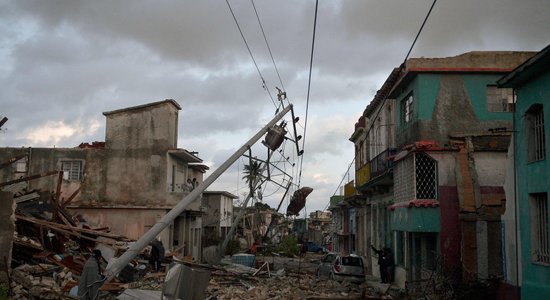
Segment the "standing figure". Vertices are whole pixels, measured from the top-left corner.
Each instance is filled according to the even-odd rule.
[[[386,249],[377,250],[372,244],[371,247],[373,250],[378,256],[378,261],[380,274],[382,283],[388,283],[387,272],[387,254],[385,250]]]
[[[157,272],[160,271],[161,266],[161,262],[164,260],[165,250],[162,243],[158,237],[157,239],[153,240],[150,244],[152,248],[151,251],[150,259],[149,261],[151,265],[153,270]]]
[[[185,185],[188,192],[189,190],[189,192],[193,190],[194,186],[193,188],[193,184],[190,178],[188,178],[186,183]]]
[[[91,257],[87,260],[84,266],[79,280],[78,287],[78,298],[82,300],[92,300],[99,299],[99,290],[101,283],[104,279],[104,276],[100,272],[100,261],[102,257],[101,251],[95,248],[92,252]]]
[[[394,279],[395,266],[394,257],[391,249],[389,248],[384,248],[386,255],[386,275],[387,283],[392,283]]]

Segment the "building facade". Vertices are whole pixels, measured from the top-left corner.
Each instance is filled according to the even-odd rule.
[[[58,191],[59,196],[58,202],[89,223],[109,227],[113,233],[126,236],[132,239],[138,239],[190,191],[186,180],[196,178],[199,183],[204,173],[208,168],[195,153],[177,148],[179,104],[172,99],[106,112],[106,138],[104,143],[81,144],[78,148],[0,148],[0,161],[7,161],[16,157],[22,157],[9,168],[0,169],[0,181],[5,182],[13,179],[51,171],[63,171],[62,181],[57,180],[58,176],[47,176],[6,187],[16,192],[36,190],[49,191]],[[188,254],[200,260],[200,240],[202,228],[201,218],[205,210],[198,198],[164,231],[160,234],[163,244],[169,249],[179,247],[186,243]]]
[[[513,98],[510,90],[497,88],[495,81],[534,54],[530,52],[470,52],[458,56],[445,58],[412,58],[392,72],[363,115],[365,119],[365,134],[356,129],[351,139],[355,144],[357,158],[365,157],[356,168],[356,190],[364,199],[370,235],[363,239],[378,248],[388,247],[394,252],[396,284],[401,287],[424,280],[436,272],[445,274],[456,280],[485,278],[502,275],[501,218],[506,205],[503,185],[505,176],[506,153],[511,137]],[[384,111],[390,115],[384,120]],[[368,166],[369,172],[361,172]]]
[[[519,287],[521,291],[521,299],[540,299],[550,297],[550,213],[548,203],[548,194],[550,190],[550,165],[548,159],[548,149],[546,145],[549,138],[549,127],[544,121],[550,119],[550,112],[548,99],[550,99],[550,45],[536,55],[499,80],[499,87],[504,88],[513,88],[516,95],[516,109],[514,115],[514,141],[510,157],[514,168],[509,177],[511,190],[509,194],[513,205],[517,210],[504,227],[507,231],[513,231],[515,235],[506,235],[509,239],[505,244],[508,263],[506,267],[505,279],[516,294]],[[518,226],[520,230],[514,231]]]

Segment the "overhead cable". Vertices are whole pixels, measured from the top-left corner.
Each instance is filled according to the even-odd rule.
[[[260,18],[254,3],[254,0],[251,0],[252,5],[258,21],[262,34],[271,58],[273,64],[283,91],[287,91],[286,90],[282,81],[279,71],[277,67],[268,41],[261,22]]]
[[[428,19],[432,11],[435,4],[436,4],[437,0],[434,0],[431,6],[430,7],[428,12],[410,48],[403,62],[403,66],[404,65],[409,56],[412,51],[414,46]],[[351,166],[355,160],[357,156],[357,153],[349,166],[347,170],[339,184],[334,194],[332,195],[334,196],[342,184],[346,177],[346,176],[349,172]],[[379,108],[376,112],[376,114],[373,120],[377,119],[387,98],[385,95],[384,98]],[[368,129],[365,135],[367,137],[374,126],[373,122],[370,127]],[[327,207],[327,209],[330,204],[330,198],[329,201],[326,207]]]
[[[306,103],[306,108],[304,126],[304,132],[302,146],[302,150],[306,149],[305,148],[306,135],[308,115],[309,104],[310,94],[311,83],[312,69],[314,53],[315,37],[316,32],[316,28],[318,9],[318,0],[316,0],[315,10],[314,17],[313,31],[311,51],[310,60],[309,70],[308,85]],[[301,179],[303,167],[303,154],[300,161],[299,175],[298,184],[299,188],[301,184]]]
[[[405,63],[409,56],[419,36],[422,31],[427,20],[430,15],[433,8],[437,1],[438,0],[434,0],[423,22],[412,44],[403,62],[404,63]]]
[[[255,66],[260,77],[262,82],[262,86],[267,92],[274,106],[277,108],[277,105],[274,100],[271,94],[264,78],[253,55],[244,35],[242,31],[235,15],[228,0],[226,0],[226,2],[235,22],[236,25],[247,48],[250,56]]]

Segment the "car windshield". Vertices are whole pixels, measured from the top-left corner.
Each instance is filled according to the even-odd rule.
[[[342,265],[355,266],[362,266],[362,262],[361,258],[357,257],[342,257],[341,262],[342,260]]]

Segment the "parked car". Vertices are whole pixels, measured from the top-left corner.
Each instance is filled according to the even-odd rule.
[[[326,248],[317,244],[313,242],[305,242],[302,247],[301,249],[302,249],[306,252],[322,253],[326,253],[327,252]]]
[[[337,253],[332,253],[332,252],[327,254],[321,258],[321,260],[320,264],[317,269],[317,277],[322,278],[330,278],[330,274],[331,274],[335,259],[336,259],[337,255]]]
[[[341,255],[334,253],[327,253],[322,259],[317,271],[317,276],[322,278],[323,277],[338,281],[346,281],[360,283],[365,282],[365,274],[363,261],[361,257],[354,255]]]

